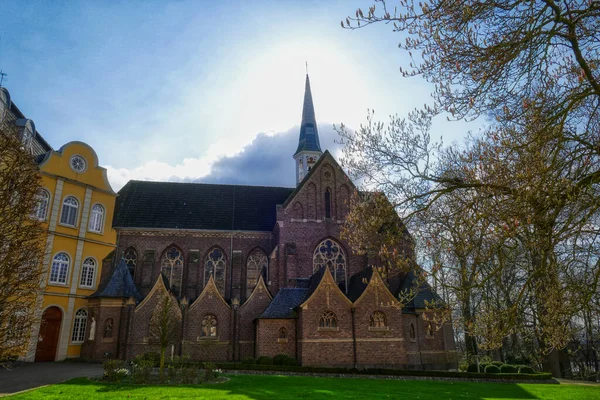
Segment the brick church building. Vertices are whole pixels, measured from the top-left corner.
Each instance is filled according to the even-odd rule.
[[[172,352],[203,361],[239,361],[249,357],[288,355],[303,365],[339,366],[383,366],[400,368],[439,369],[456,368],[456,355],[451,325],[436,327],[424,319],[425,301],[438,297],[426,284],[408,305],[401,308],[397,295],[413,283],[412,273],[390,280],[382,278],[367,257],[355,255],[340,235],[351,192],[356,189],[329,151],[321,152],[309,80],[307,75],[298,147],[294,155],[297,187],[292,188],[184,183],[129,181],[118,193],[113,223],[118,236],[115,256],[105,262],[101,286],[89,299],[88,337],[82,348],[82,358],[97,360],[109,357],[128,359],[159,348],[151,336],[150,321],[165,296],[172,296],[172,315],[180,322]]]

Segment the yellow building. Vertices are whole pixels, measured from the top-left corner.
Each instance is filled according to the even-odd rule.
[[[10,117],[19,128],[19,134],[25,148],[29,149],[36,158],[42,179],[39,205],[34,214],[41,220],[48,233],[46,250],[43,261],[44,276],[38,298],[38,311],[41,323],[32,331],[30,344],[24,360],[29,361],[51,361],[79,357],[81,345],[86,338],[88,296],[96,290],[100,282],[102,261],[115,248],[116,234],[111,225],[116,195],[108,183],[106,170],[100,166],[95,151],[85,143],[74,141],[66,144],[55,152],[40,135],[32,121],[26,118],[10,99],[8,91],[0,87],[0,120]]]

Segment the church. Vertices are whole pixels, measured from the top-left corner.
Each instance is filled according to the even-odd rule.
[[[81,358],[99,361],[108,357],[126,359],[159,349],[151,333],[151,320],[165,295],[171,297],[171,313],[180,324],[170,347],[175,355],[189,355],[193,360],[227,362],[284,354],[308,366],[388,367],[414,369],[447,369],[456,367],[456,354],[451,325],[435,326],[425,318],[427,302],[438,297],[426,284],[408,305],[400,305],[397,295],[414,283],[414,277],[411,273],[391,279],[383,278],[373,266],[378,262],[354,253],[340,235],[351,194],[357,189],[331,154],[321,149],[309,79],[307,74],[298,146],[293,156],[296,167],[296,188],[191,183],[129,181],[118,193],[112,225],[117,235],[116,250],[103,263],[101,284],[88,299],[87,337],[81,348]]]

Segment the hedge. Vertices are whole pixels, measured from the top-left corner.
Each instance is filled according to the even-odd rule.
[[[523,380],[551,380],[553,376],[549,373],[518,374],[512,373],[476,373],[449,371],[423,370],[403,370],[376,368],[371,368],[359,370],[354,368],[330,367],[287,366],[273,365],[256,365],[233,363],[217,363],[218,368],[225,370],[254,371],[289,372],[304,373],[339,374],[376,375],[401,376],[436,377],[484,379]]]

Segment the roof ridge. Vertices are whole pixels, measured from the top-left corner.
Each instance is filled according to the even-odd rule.
[[[177,184],[200,185],[212,186],[233,187],[253,187],[268,188],[281,189],[294,190],[294,187],[275,186],[261,185],[254,185],[232,184],[228,184],[197,182],[172,181],[162,181],[146,180],[130,179],[126,184],[126,185],[131,182],[135,182],[155,184]]]

